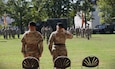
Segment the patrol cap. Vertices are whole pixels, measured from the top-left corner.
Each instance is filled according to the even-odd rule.
[[[63,24],[60,22],[56,24],[61,28],[64,28]]]
[[[34,22],[30,22],[29,25],[32,26],[36,26],[36,23]]]

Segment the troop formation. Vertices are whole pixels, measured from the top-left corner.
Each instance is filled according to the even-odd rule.
[[[90,38],[92,33],[92,29],[90,28],[89,27],[89,23],[85,28],[81,27],[73,28],[75,27],[68,27],[67,30],[71,32],[71,33],[76,35],[77,39],[79,37],[84,38],[85,37],[89,39]]]
[[[20,38],[21,30],[18,28],[9,27],[5,27],[5,28],[0,29],[0,36],[1,34],[4,38],[5,39],[15,39],[16,38],[15,35],[17,35],[17,38]]]

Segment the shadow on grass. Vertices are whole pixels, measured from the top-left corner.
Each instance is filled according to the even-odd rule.
[[[3,40],[1,41],[0,42],[8,42],[4,40]]]

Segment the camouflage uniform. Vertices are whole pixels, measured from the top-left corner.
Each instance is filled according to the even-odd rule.
[[[7,30],[9,31],[8,36],[9,34],[9,39],[11,39],[12,31],[12,29],[10,28]]]
[[[81,37],[84,38],[85,30],[84,28],[81,28]]]
[[[85,33],[86,37],[90,38],[91,36],[92,31],[89,27],[88,25],[85,30]]]
[[[41,32],[43,36],[43,39],[45,39],[45,37],[46,31],[44,25],[41,29]]]
[[[47,41],[47,45],[48,43],[48,42],[51,32],[52,34],[53,29],[51,27],[47,27],[46,34],[47,39],[46,37]]]
[[[20,38],[21,31],[22,30],[18,29],[16,31],[18,38]]]
[[[53,60],[59,56],[67,56],[67,50],[65,44],[66,39],[69,38],[71,39],[73,36],[73,35],[67,32],[63,32],[61,29],[60,31],[56,31],[52,32],[50,36],[48,45],[49,47],[50,53],[52,54],[53,58]],[[54,45],[53,46],[53,44],[54,44]]]
[[[4,32],[3,36],[4,34],[4,39],[8,39],[8,29],[6,29],[8,28],[4,29],[3,33]]]
[[[76,36],[77,38],[80,34],[80,28],[76,28],[75,30],[76,32]]]
[[[35,31],[28,31],[24,33],[22,40],[21,40],[23,45],[22,46],[22,52],[24,55],[24,57],[26,57],[30,56],[35,57],[39,60],[40,56],[41,57],[43,50],[43,40],[42,36],[39,32]]]
[[[13,28],[12,31],[12,38],[15,39],[16,30]]]

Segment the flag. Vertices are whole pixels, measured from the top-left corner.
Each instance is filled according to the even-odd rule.
[[[4,26],[7,26],[6,15],[4,15]]]
[[[83,11],[82,14],[82,27],[83,29],[83,25],[85,21],[84,18]]]

